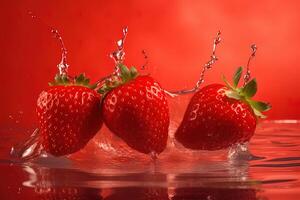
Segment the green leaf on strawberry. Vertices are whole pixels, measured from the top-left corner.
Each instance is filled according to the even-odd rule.
[[[138,72],[136,68],[132,66],[130,69],[130,73],[132,78],[136,78],[138,76]]]
[[[120,74],[112,76],[110,79],[107,79],[100,89],[97,91],[100,93],[104,96],[110,91],[113,89],[125,84],[130,81],[133,80],[138,77],[139,74],[136,68],[134,67],[130,67],[130,69],[126,66],[123,64],[119,64],[117,67],[119,68]]]
[[[222,78],[227,87],[233,90],[234,90],[235,87],[234,87],[229,83],[224,75],[222,75]]]
[[[60,85],[66,85],[70,83],[69,77],[67,75],[63,74],[64,75],[56,74],[54,80],[54,81],[49,83],[49,86]]]
[[[232,90],[228,90],[225,92],[226,96],[227,96],[234,99],[239,100],[241,99],[241,97],[238,93],[238,92]]]
[[[242,87],[238,87],[239,82],[243,71],[243,67],[239,67],[236,71],[233,77],[233,85],[230,84],[224,76],[223,75],[223,80],[228,88],[228,89],[225,93],[226,96],[233,99],[240,100],[248,104],[252,109],[255,115],[259,118],[265,118],[267,117],[261,113],[271,109],[271,105],[268,103],[257,101],[252,100],[251,98],[254,97],[257,91],[257,82],[255,78],[254,78],[247,83],[243,86]]]
[[[95,89],[97,86],[97,84],[90,84],[90,79],[85,76],[85,74],[80,74],[79,76],[75,76],[73,79],[68,76],[69,75],[64,74],[60,75],[61,74],[56,74],[54,81],[49,83],[49,86],[53,86],[62,85],[69,86],[73,85],[82,86],[92,89]]]
[[[248,100],[251,105],[256,109],[260,111],[267,111],[271,109],[271,106],[268,104],[264,102],[258,101]]]
[[[233,79],[233,86],[236,88],[237,87],[241,77],[243,69],[242,67],[239,67],[235,73]]]
[[[256,94],[257,90],[257,83],[255,78],[253,79],[246,84],[242,89],[241,87],[241,91],[244,95],[245,96],[250,98],[254,96]]]

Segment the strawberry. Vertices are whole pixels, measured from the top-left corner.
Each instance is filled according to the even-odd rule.
[[[164,91],[156,81],[151,77],[147,75],[143,76],[139,76],[135,68],[133,67],[129,70],[125,65],[119,64],[120,73],[118,77],[114,77],[109,81],[107,81],[99,91],[105,95],[102,108],[104,124],[116,135],[125,141],[126,144],[132,148],[140,152],[147,154],[152,152],[158,154],[162,152],[165,148],[167,143],[169,122],[169,112],[167,100]]]
[[[218,84],[211,84],[199,90],[192,98],[188,106],[183,119],[175,134],[175,137],[184,147],[197,150],[216,150],[226,148],[237,143],[244,143],[250,140],[254,133],[258,117],[262,118],[266,117],[260,112],[270,110],[270,105],[266,103],[258,101],[255,101],[251,99],[255,94],[257,90],[257,86],[256,79],[253,79],[242,87],[237,87],[242,73],[242,68],[240,67],[236,72],[233,79],[234,84],[230,85],[224,77],[226,85]]]
[[[64,75],[56,75],[56,81],[52,83],[48,88],[41,92],[38,98],[36,111],[37,111],[42,146],[45,151],[55,156],[60,156],[73,153],[84,147],[87,143],[98,131],[102,125],[102,119],[100,110],[101,108],[101,102],[100,95],[88,85],[90,79],[86,79],[83,75],[76,77],[74,83],[71,83],[68,77]]]

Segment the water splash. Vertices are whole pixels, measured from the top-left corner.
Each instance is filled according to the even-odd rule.
[[[170,96],[173,97],[180,95],[188,94],[197,92],[199,90],[200,86],[204,81],[204,77],[207,70],[211,69],[212,67],[218,59],[216,55],[216,52],[217,46],[221,41],[221,36],[220,38],[221,33],[219,30],[213,42],[212,56],[211,54],[210,59],[205,65],[204,65],[200,74],[200,78],[199,79],[196,83],[194,87],[195,88],[185,90],[173,91],[169,91],[165,90],[165,93]]]
[[[28,15],[34,20],[38,22],[52,33],[55,39],[59,42],[61,49],[61,53],[62,53],[60,62],[57,66],[59,71],[59,75],[63,75],[68,76],[68,69],[69,65],[67,63],[67,50],[65,46],[64,42],[61,35],[58,31],[58,30],[54,28],[46,23],[39,17],[32,12],[34,11],[27,11]]]
[[[21,162],[32,160],[43,155],[44,155],[43,148],[41,141],[40,132],[38,128],[37,127],[26,141],[21,143],[17,145],[12,147],[10,153],[12,157],[18,161],[22,161]]]
[[[99,88],[100,87],[102,83],[106,80],[110,80],[115,76],[120,76],[120,72],[119,65],[122,64],[125,58],[124,44],[128,33],[128,28],[127,26],[122,29],[122,34],[123,34],[121,39],[116,42],[117,46],[117,49],[111,53],[110,54],[110,58],[112,58],[113,59],[115,64],[115,68],[113,73],[108,75],[104,77],[103,77],[97,81],[96,80],[97,88]]]
[[[67,76],[68,74],[68,69],[69,65],[67,63],[67,50],[64,43],[62,38],[60,34],[57,29],[51,29],[51,32],[54,36],[59,42],[61,49],[61,53],[62,53],[61,57],[61,61],[57,66],[59,70],[59,75],[63,75]]]
[[[152,151],[152,153],[151,151],[149,155],[153,162],[155,162],[158,158],[158,154],[154,151]]]
[[[249,144],[248,142],[246,143],[242,143],[234,145],[229,149],[227,157],[228,157],[229,162],[234,163],[242,162],[244,161],[257,160],[264,159],[263,157],[259,157],[252,154],[249,149]]]
[[[113,59],[115,63],[115,72],[118,76],[119,74],[119,69],[118,65],[123,63],[123,62],[125,58],[124,45],[127,35],[128,31],[128,27],[127,26],[122,29],[122,31],[123,35],[121,39],[117,41],[117,50],[116,50],[110,54],[110,57],[113,58]]]
[[[250,65],[251,60],[253,60],[256,55],[257,48],[256,44],[253,44],[249,47],[251,47],[251,51],[252,51],[247,63],[246,73],[243,78],[244,80],[244,87],[246,84],[250,79],[251,78]]]

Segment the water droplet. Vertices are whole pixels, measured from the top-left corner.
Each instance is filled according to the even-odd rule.
[[[43,150],[40,138],[40,133],[39,129],[35,129],[31,136],[24,142],[18,145],[12,147],[11,150],[10,154],[15,158],[24,161],[30,160],[36,158],[42,154],[43,152]]]
[[[116,50],[110,54],[110,56],[114,61],[116,65],[115,69],[115,73],[118,74],[119,74],[119,69],[118,65],[122,63],[123,63],[125,57],[124,46],[125,41],[128,31],[128,27],[124,27],[123,30],[123,35],[121,39],[117,41],[117,50]]]
[[[210,60],[204,65],[200,74],[200,77],[193,89],[187,89],[176,91],[166,91],[165,89],[165,93],[171,97],[175,97],[179,95],[189,94],[190,93],[194,93],[198,91],[200,87],[200,86],[204,81],[204,76],[206,71],[212,68],[212,67],[218,59],[216,55],[216,50],[217,46],[221,41],[221,36],[220,38],[221,33],[222,32],[218,31],[217,35],[214,40],[213,44],[212,55],[210,56]]]
[[[69,65],[67,63],[67,56],[66,58],[67,53],[67,49],[66,49],[62,38],[60,34],[57,29],[52,28],[52,27],[47,24],[40,18],[31,11],[27,11],[28,15],[33,19],[39,22],[39,24],[43,25],[45,27],[49,30],[50,30],[54,37],[55,38],[58,40],[61,47],[62,52],[62,56],[61,61],[57,66],[59,70],[59,74],[62,75],[67,75]]]
[[[154,161],[156,161],[158,157],[158,155],[155,151],[151,151],[149,155],[150,155],[150,158]]]
[[[51,31],[55,38],[58,40],[61,47],[62,54],[61,57],[61,61],[57,66],[59,70],[59,74],[62,75],[68,75],[68,69],[69,65],[67,63],[67,50],[65,46],[62,38],[60,34],[57,29],[52,29]]]
[[[32,19],[36,19],[37,17],[32,11],[28,11],[28,16],[29,14]]]
[[[244,87],[246,84],[250,79],[251,78],[250,65],[251,60],[254,59],[255,55],[256,56],[257,47],[256,44],[253,44],[250,46],[251,50],[251,54],[248,60],[247,65],[246,72],[243,78],[244,80],[244,85],[243,83]]]
[[[257,156],[251,154],[248,147],[249,144],[248,143],[245,143],[241,144],[236,144],[231,147],[230,148],[227,156],[230,162],[248,161],[253,160],[261,159],[261,157],[257,157]]]

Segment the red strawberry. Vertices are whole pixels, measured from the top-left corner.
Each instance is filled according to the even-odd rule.
[[[100,94],[88,87],[89,80],[82,75],[75,79],[75,83],[71,84],[66,76],[57,76],[55,82],[40,94],[37,103],[37,112],[39,123],[39,127],[42,139],[42,145],[45,151],[53,155],[58,156],[74,153],[84,147],[87,143],[98,131],[102,125]]]
[[[154,79],[149,76],[138,76],[136,69],[132,67],[130,70],[124,65],[119,65],[121,72],[120,77],[113,81],[109,81],[100,89],[104,93],[108,92],[104,98],[102,109],[103,111],[103,118],[106,125],[112,132],[122,139],[132,148],[140,152],[147,154],[151,152],[160,153],[165,149],[167,143],[169,122],[169,111],[166,97],[164,92],[158,83]]]
[[[240,79],[243,68],[239,68],[234,77],[234,85],[232,86],[224,79],[227,86],[219,84],[212,84],[205,87],[198,91],[192,98],[185,113],[183,120],[175,134],[176,139],[187,148],[201,150],[216,150],[229,147],[234,144],[248,142],[253,135],[256,127],[257,117],[264,117],[261,112],[270,109],[269,105],[265,103],[251,100],[257,90],[256,80],[254,78],[243,87],[238,88],[238,83]]]

